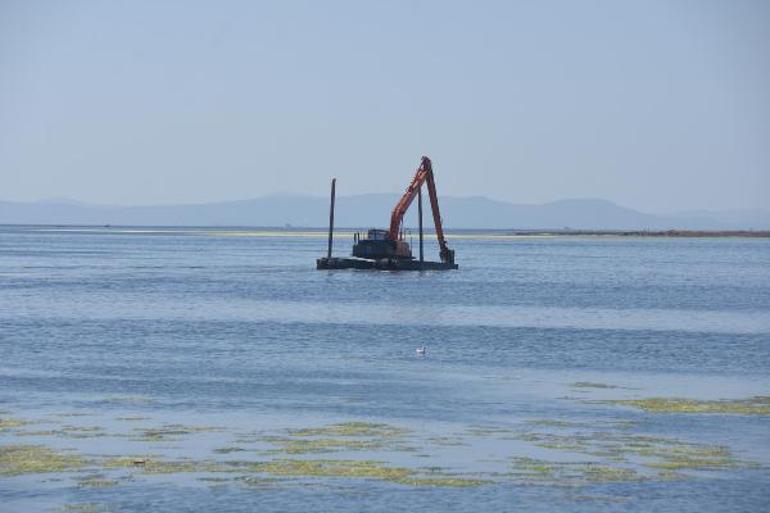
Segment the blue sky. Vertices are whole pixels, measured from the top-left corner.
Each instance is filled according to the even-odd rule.
[[[441,195],[476,195],[527,203],[579,197],[599,197],[647,211],[670,212],[694,209],[768,208],[770,200],[770,2],[741,0],[432,2],[300,1],[54,1],[4,0],[0,2],[0,200],[23,200],[62,197],[107,204],[182,203],[240,199],[275,193],[326,194],[330,176],[338,176],[339,193],[396,192],[404,189],[422,153],[433,157]]]

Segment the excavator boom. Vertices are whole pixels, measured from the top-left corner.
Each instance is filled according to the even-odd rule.
[[[394,241],[398,241],[404,216],[423,184],[427,184],[432,213],[434,221],[435,231],[440,249],[440,258],[443,263],[454,263],[454,251],[449,249],[444,236],[431,160],[427,156],[423,156],[414,177],[392,212],[387,238]]]

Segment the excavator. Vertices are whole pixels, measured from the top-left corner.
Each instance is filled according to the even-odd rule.
[[[356,233],[354,237],[353,256],[371,260],[385,261],[396,264],[414,260],[410,246],[404,239],[403,224],[404,216],[412,203],[418,195],[423,184],[427,185],[441,261],[443,265],[456,268],[454,251],[449,248],[444,237],[434,176],[431,160],[427,156],[423,156],[412,181],[392,211],[389,230],[373,229],[368,231],[366,238],[362,238]]]

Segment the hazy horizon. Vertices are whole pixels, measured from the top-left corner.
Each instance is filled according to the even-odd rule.
[[[255,201],[263,199],[284,198],[307,198],[327,200],[329,194],[298,193],[283,191],[279,191],[256,196],[225,199],[213,199],[197,202],[172,202],[143,204],[115,203],[99,203],[67,197],[47,197],[29,200],[9,200],[0,196],[0,202],[15,202],[25,204],[68,204],[92,207],[121,208],[146,207],[174,207],[197,206]],[[605,202],[623,208],[633,208],[608,198],[572,197],[559,198],[543,202],[514,202],[506,200],[500,200],[484,195],[441,195],[442,198],[450,199],[469,200],[477,199],[502,203],[518,206],[542,206],[555,203],[578,202]],[[699,209],[667,211],[649,211],[641,209],[632,209],[639,212],[657,215],[684,215],[699,212],[706,214],[737,212],[759,212],[770,215],[770,208],[753,208]],[[400,193],[390,192],[363,192],[352,194],[340,193],[338,185],[337,198],[358,198],[368,196],[392,196],[397,199]],[[416,208],[412,207],[409,211],[411,215]]]
[[[192,226],[274,226],[321,227],[327,225],[329,196],[285,194],[274,194],[256,198],[221,202],[168,205],[114,206],[85,203],[58,198],[36,202],[0,202],[0,224],[55,225]],[[441,198],[441,215],[446,228],[475,229],[550,229],[567,227],[581,229],[629,229],[770,230],[770,211],[756,209],[716,211],[693,211],[668,214],[638,211],[604,199],[574,198],[540,204],[513,203],[493,200],[480,196],[458,196],[446,195]],[[335,221],[338,227],[363,227],[384,226],[399,196],[396,192],[352,195],[338,194]],[[417,226],[417,209],[412,207],[405,217],[406,226]]]
[[[770,4],[759,0],[701,1],[486,2],[474,5],[454,2],[245,2],[67,2],[9,0],[0,7],[0,199],[25,202],[57,197],[104,205],[175,205],[234,201],[277,194],[326,196],[330,177],[337,176],[343,195],[402,192],[424,153],[433,159],[441,196],[478,196],[518,204],[538,204],[573,198],[601,198],[639,211],[659,213],[763,209],[770,203]]]

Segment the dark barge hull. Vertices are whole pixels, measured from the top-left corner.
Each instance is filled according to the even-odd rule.
[[[365,269],[388,270],[447,270],[458,269],[458,264],[427,261],[420,262],[419,260],[405,259],[384,259],[374,260],[355,258],[322,257],[316,260],[316,265],[318,270],[329,269]]]

